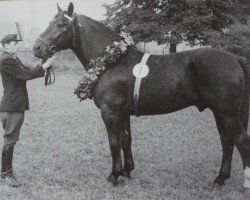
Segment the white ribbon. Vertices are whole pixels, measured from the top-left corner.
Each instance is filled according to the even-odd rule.
[[[136,116],[139,116],[137,112],[137,102],[139,98],[139,94],[141,82],[142,78],[146,77],[148,75],[149,69],[146,63],[148,60],[151,54],[145,53],[140,63],[136,65],[135,66],[133,69],[133,73],[136,78],[135,82],[134,91],[134,95],[133,93],[135,104],[135,111]]]
[[[65,19],[66,17],[71,23],[73,20],[73,18],[65,14],[64,15]]]

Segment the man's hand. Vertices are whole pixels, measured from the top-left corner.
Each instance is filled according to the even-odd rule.
[[[54,56],[52,56],[52,57],[47,59],[45,63],[42,64],[42,66],[44,70],[51,66],[53,66],[54,62]]]

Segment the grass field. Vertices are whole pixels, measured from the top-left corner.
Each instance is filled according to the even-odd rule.
[[[221,160],[221,149],[219,137],[211,111],[207,110],[201,113],[193,107],[167,115],[153,116],[132,117],[132,135],[133,141],[132,148],[134,156],[135,168],[131,174],[133,179],[119,178],[119,186],[113,187],[105,180],[111,169],[111,158],[106,131],[99,112],[91,100],[80,102],[73,93],[73,89],[77,86],[77,82],[80,77],[75,75],[56,75],[56,84],[44,88],[44,79],[29,80],[28,85],[31,110],[27,111],[25,121],[21,133],[20,142],[16,144],[14,159],[14,169],[23,186],[16,189],[0,185],[0,200],[83,200],[92,199],[123,200],[127,199],[142,200],[146,199],[189,200],[208,200],[212,199],[231,200],[242,199],[243,174],[242,165],[238,151],[234,152],[231,177],[223,188],[212,188],[211,184],[218,172]],[[2,137],[0,137],[0,144],[4,143]]]

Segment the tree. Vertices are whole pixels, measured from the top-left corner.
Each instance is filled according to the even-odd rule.
[[[250,10],[250,1],[248,0],[237,0],[236,3],[237,7],[234,8],[234,15],[237,20],[238,18],[238,22],[242,23],[243,24],[247,24],[249,20]]]
[[[250,48],[250,23],[246,24],[238,23],[236,23],[228,27],[227,31],[223,33],[213,32],[207,33],[207,39],[210,45],[214,47],[220,48],[228,51],[241,56],[245,56],[244,55],[245,50]]]
[[[238,21],[244,22],[246,23],[250,8],[248,0],[118,0],[114,3],[109,5],[105,4],[107,20],[106,19],[106,24],[117,31],[122,31],[129,32],[133,37],[136,42],[142,41],[146,42],[154,40],[161,44],[166,43],[170,43],[170,52],[175,52],[177,44],[183,41],[187,41],[192,46],[198,43],[204,45],[209,44],[208,36],[210,32],[222,33],[232,24]],[[240,10],[241,15],[237,14]]]

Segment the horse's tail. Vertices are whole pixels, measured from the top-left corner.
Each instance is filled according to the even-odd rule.
[[[248,69],[248,65],[250,65],[250,52],[249,50],[249,55],[246,56],[247,60],[247,65],[244,63],[244,61],[239,58],[238,57],[238,61],[242,68],[244,73],[245,84],[244,95],[242,103],[240,109],[240,118],[243,125],[246,130],[247,130],[248,126],[249,114],[249,102],[250,84],[250,79]]]

